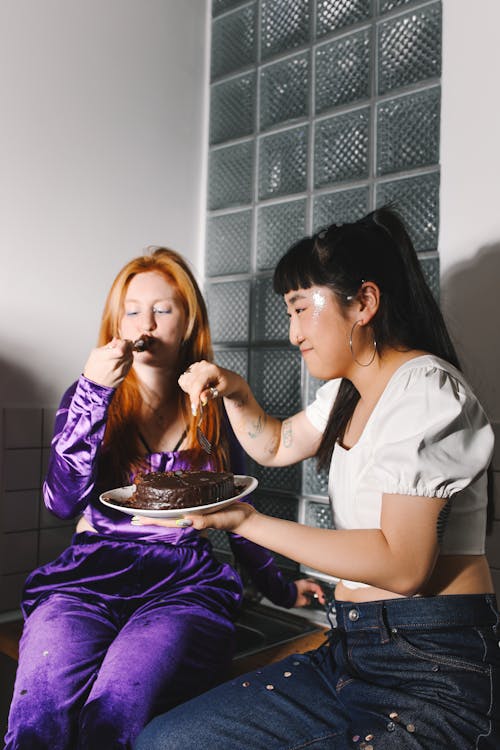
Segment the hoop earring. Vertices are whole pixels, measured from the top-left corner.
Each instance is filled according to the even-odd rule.
[[[358,319],[353,325],[351,331],[349,341],[349,345],[352,357],[355,363],[363,367],[368,367],[373,363],[377,349],[377,343],[374,336],[373,341],[373,353],[370,359],[367,363],[362,363],[357,360],[353,350],[353,336],[354,330],[357,325],[362,322]]]

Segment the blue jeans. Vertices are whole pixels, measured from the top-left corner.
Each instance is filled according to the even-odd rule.
[[[332,630],[327,643],[316,651],[291,657],[221,685],[153,720],[140,735],[133,750],[297,750],[302,747],[317,750],[450,750],[492,750],[500,748],[500,620],[493,594],[400,599],[356,604],[341,602],[336,605],[337,626]]]

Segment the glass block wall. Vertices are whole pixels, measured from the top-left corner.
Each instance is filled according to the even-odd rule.
[[[307,375],[299,355],[288,342],[288,322],[282,300],[272,292],[272,269],[289,244],[329,223],[350,221],[383,203],[395,202],[406,218],[425,273],[436,296],[440,285],[437,249],[439,206],[439,151],[442,12],[440,0],[220,0],[212,0],[212,24],[208,192],[206,244],[205,290],[218,362],[245,375],[264,408],[277,417],[287,417],[312,400],[319,383]],[[248,470],[260,479],[256,505],[268,513],[322,527],[331,525],[326,479],[311,460],[290,468],[270,469],[251,464]],[[286,559],[279,562],[292,573],[308,573]],[[226,548],[223,535],[212,537],[217,547]]]

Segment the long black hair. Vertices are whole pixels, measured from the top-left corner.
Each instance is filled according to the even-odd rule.
[[[439,307],[426,281],[410,237],[400,216],[394,209],[386,206],[378,209],[357,221],[338,226],[334,224],[312,236],[304,238],[292,246],[280,260],[275,270],[273,284],[276,292],[282,295],[299,288],[306,289],[316,285],[330,288],[338,300],[341,310],[347,310],[358,293],[363,282],[374,281],[381,291],[379,309],[370,323],[379,353],[389,346],[397,348],[422,350],[434,354],[460,369],[458,358]],[[342,439],[359,398],[359,392],[349,380],[343,379],[329,418],[317,455],[320,468],[327,468],[330,463],[335,442]]]

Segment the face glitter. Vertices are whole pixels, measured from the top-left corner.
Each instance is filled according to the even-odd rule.
[[[313,317],[315,319],[317,318],[325,306],[326,302],[325,296],[317,290],[313,292],[312,296],[314,308]]]

